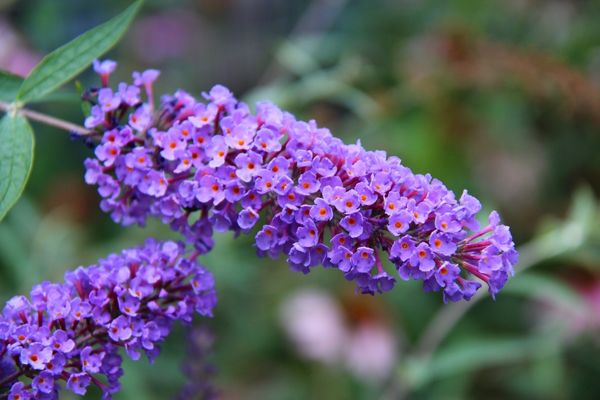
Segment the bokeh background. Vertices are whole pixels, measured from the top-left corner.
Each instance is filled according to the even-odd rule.
[[[120,62],[115,79],[128,79],[133,69],[161,68],[160,93],[183,88],[196,95],[217,83],[225,84],[247,101],[268,99],[308,120],[313,118],[350,143],[359,139],[367,149],[383,149],[400,156],[406,165],[419,172],[430,172],[460,194],[464,187],[482,200],[488,210],[497,209],[511,228],[522,255],[517,275],[494,302],[485,296],[467,304],[443,305],[440,296],[423,293],[418,284],[401,282],[391,294],[359,297],[338,273],[320,270],[303,277],[289,271],[283,262],[256,258],[249,237],[218,236],[216,249],[203,260],[216,275],[220,301],[213,320],[199,321],[190,339],[182,327],[169,338],[156,364],[128,363],[119,399],[164,399],[176,397],[188,379],[181,368],[187,355],[187,372],[193,382],[210,382],[224,399],[536,399],[600,399],[600,37],[600,2],[591,0],[460,0],[456,1],[414,0],[183,0],[169,1],[149,0],[127,35],[107,56]],[[35,124],[37,140],[36,161],[26,194],[0,225],[0,301],[27,290],[39,280],[60,280],[65,269],[88,264],[112,251],[141,243],[146,236],[174,237],[167,229],[153,222],[145,228],[120,228],[99,212],[97,194],[83,183],[82,161],[91,152],[63,132]],[[46,53],[125,8],[126,1],[44,0],[0,0],[0,68],[24,75]],[[69,85],[51,102],[35,108],[77,123],[83,119],[74,85]],[[196,385],[182,398],[205,398],[207,385]],[[98,83],[89,71],[79,78],[84,87]]]

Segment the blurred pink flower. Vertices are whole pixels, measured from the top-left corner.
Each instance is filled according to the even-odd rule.
[[[194,16],[183,12],[171,11],[170,12],[141,18],[137,21],[133,31],[134,49],[138,55],[144,62],[155,63],[173,58],[183,57],[189,48],[191,38],[195,36],[195,28],[199,23]]]
[[[8,21],[4,18],[0,17],[0,69],[22,76],[26,76],[42,57],[39,54],[27,48],[18,32],[14,30]]]
[[[327,293],[312,289],[304,289],[293,293],[282,303],[280,316],[285,332],[296,347],[299,354],[305,358],[329,364],[338,362],[348,335],[343,318],[343,313],[339,304]]]
[[[282,304],[280,311],[280,318],[285,332],[301,357],[329,365],[336,365],[346,368],[359,379],[371,382],[380,381],[388,377],[397,360],[397,339],[391,329],[380,320],[371,318],[361,321],[355,326],[349,326],[346,315],[340,303],[327,293],[314,289],[301,289],[290,295]]]
[[[397,353],[396,338],[389,328],[382,324],[372,323],[363,323],[353,330],[345,347],[344,357],[344,361],[349,370],[355,375],[365,380],[374,382],[381,381],[388,377],[393,368],[396,363]]]

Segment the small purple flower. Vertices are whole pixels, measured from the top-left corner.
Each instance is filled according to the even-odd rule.
[[[455,233],[460,231],[461,227],[460,223],[455,219],[453,215],[449,213],[443,214],[437,214],[435,221],[435,225],[437,229],[443,232],[450,233]]]
[[[264,169],[258,172],[255,185],[255,189],[256,189],[258,193],[263,194],[269,193],[275,189],[276,181],[275,182],[276,177],[274,173],[266,169]]]
[[[456,250],[457,246],[450,236],[436,231],[430,237],[429,244],[430,248],[433,252],[441,254],[447,256],[453,255]]]
[[[435,262],[432,254],[429,247],[426,243],[420,243],[415,249],[413,254],[410,260],[411,265],[418,266],[419,270],[426,273],[432,270],[435,266]]]
[[[48,371],[43,371],[32,380],[32,387],[36,390],[46,394],[50,394],[54,392],[54,378],[52,373]]]
[[[365,273],[369,272],[375,264],[374,249],[367,247],[358,247],[356,251],[352,257],[352,261],[358,272]]]
[[[19,382],[14,383],[11,387],[8,397],[9,400],[27,400],[32,399],[32,393],[27,389],[23,383],[19,381]]]
[[[81,363],[83,370],[88,373],[92,374],[100,372],[100,371],[105,353],[103,352],[96,352],[91,346],[87,346],[81,351],[80,358]]]
[[[138,87],[129,85],[125,83],[120,83],[118,87],[118,94],[123,103],[127,104],[129,106],[134,106],[141,102],[139,97],[140,91]]]
[[[140,73],[136,71],[132,74],[134,81],[134,85],[139,86],[150,87],[160,74],[160,71],[153,69],[149,69]]]
[[[239,169],[236,172],[237,176],[244,182],[250,182],[251,179],[259,173],[262,162],[262,157],[257,153],[250,151],[246,153],[240,153],[235,159],[235,163]]]
[[[120,148],[116,145],[110,142],[98,146],[95,150],[96,157],[103,162],[104,166],[108,167],[112,166],[117,158],[120,154]]]
[[[298,237],[298,244],[304,248],[308,248],[313,247],[318,243],[319,237],[319,231],[316,226],[311,220],[307,220],[305,225],[298,228],[296,232],[296,236]]]
[[[67,381],[67,388],[71,390],[74,393],[82,396],[86,394],[87,388],[91,383],[91,377],[86,373],[75,373],[70,375]]]
[[[258,131],[254,140],[254,147],[257,151],[261,151],[271,153],[279,151],[282,147],[280,141],[280,135],[270,129],[263,128]]]
[[[204,97],[209,100],[215,104],[220,106],[224,106],[229,104],[235,100],[231,91],[225,87],[221,85],[215,85],[208,94],[204,93],[203,94]]]
[[[196,193],[196,199],[203,203],[207,203],[213,200],[217,204],[221,202],[225,196],[222,185],[216,177],[207,175],[199,179],[198,185],[198,189]]]
[[[331,250],[328,254],[330,261],[339,269],[343,272],[347,272],[350,271],[353,265],[352,259],[353,257],[353,252],[349,249],[343,245],[339,245]]]
[[[75,343],[68,335],[65,331],[61,330],[56,330],[53,335],[51,341],[51,348],[55,351],[59,351],[63,353],[68,353],[72,351],[75,347]]]
[[[98,98],[98,102],[103,112],[110,112],[118,108],[121,103],[121,99],[118,93],[113,93],[112,89],[108,88],[104,88],[99,90]]]
[[[116,68],[117,64],[115,61],[109,60],[105,60],[101,61],[97,59],[93,61],[93,67],[94,71],[102,77],[106,76],[107,77],[111,74],[113,73]]]
[[[330,221],[333,217],[333,212],[330,206],[323,198],[318,198],[314,200],[314,205],[310,209],[310,217],[317,221]]]
[[[22,364],[29,365],[36,370],[43,370],[52,357],[52,350],[48,347],[45,346],[40,343],[32,343],[29,347],[22,350],[20,354],[20,361]]]
[[[91,107],[90,114],[85,120],[84,125],[87,129],[92,129],[103,124],[105,120],[105,114],[101,107],[97,105]]]
[[[358,209],[360,205],[360,198],[355,190],[350,190],[345,193],[338,201],[334,203],[339,211],[346,214],[351,214],[355,213]]]
[[[137,316],[138,311],[140,306],[140,301],[135,297],[127,295],[121,296],[118,300],[119,310],[124,314],[128,316],[133,317]],[[129,274],[123,279],[124,280],[129,279]]]
[[[238,218],[237,222],[241,229],[245,230],[249,230],[255,225],[259,218],[259,214],[251,207],[248,207],[241,211]]]
[[[329,158],[325,157],[314,157],[312,164],[312,169],[318,174],[322,177],[329,177],[334,176],[337,171],[337,168],[333,162]]]
[[[108,333],[111,339],[117,342],[121,341],[125,341],[129,339],[132,334],[132,330],[128,318],[122,315],[120,315],[115,319],[111,322],[108,328]]]
[[[394,214],[388,219],[388,223],[387,228],[389,232],[396,236],[398,236],[408,230],[412,221],[412,216],[406,211],[402,210]]]
[[[172,161],[177,159],[176,154],[178,152],[186,149],[187,143],[183,140],[181,138],[177,130],[172,129],[167,132],[160,137],[160,144],[163,149],[160,153],[162,157],[168,160]]]
[[[366,182],[361,182],[356,185],[355,189],[359,196],[360,201],[363,206],[369,206],[373,204],[377,201],[377,196],[369,186]]]
[[[163,173],[159,172],[155,170],[150,170],[142,179],[139,185],[139,188],[141,192],[154,197],[160,197],[164,195],[168,187],[168,183],[166,178]]]
[[[273,246],[277,244],[278,237],[277,230],[274,226],[270,225],[264,225],[262,229],[257,233],[256,238],[256,244],[259,249],[265,251],[270,250]]]
[[[145,104],[135,110],[129,117],[129,122],[128,120],[130,126],[137,131],[142,132],[146,131],[149,127],[152,120],[151,109]]]
[[[455,264],[448,262],[444,262],[435,272],[434,276],[437,283],[440,287],[444,287],[454,282],[459,275],[460,271],[459,267]]]
[[[361,212],[356,213],[345,216],[340,222],[340,225],[345,229],[352,238],[356,238],[360,236],[363,232],[363,218]]]
[[[299,178],[298,186],[296,188],[297,192],[304,195],[309,195],[319,190],[320,186],[320,182],[316,179],[316,175],[311,171],[306,171],[308,172],[303,173]]]

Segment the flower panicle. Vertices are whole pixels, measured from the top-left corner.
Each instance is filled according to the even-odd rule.
[[[94,157],[86,160],[86,182],[97,186],[102,199],[101,208],[121,224],[143,224],[148,217],[158,218],[179,232],[203,254],[213,247],[213,231],[248,233],[256,228],[255,245],[259,255],[275,257],[285,253],[290,269],[304,273],[319,265],[340,270],[363,293],[386,292],[394,287],[397,275],[404,280],[421,280],[426,291],[442,291],[444,301],[469,300],[484,282],[494,297],[512,274],[518,256],[508,227],[501,224],[497,212],[491,212],[487,226],[480,227],[477,217],[481,209],[480,202],[465,191],[458,198],[440,181],[427,174],[415,174],[397,158],[382,151],[366,151],[359,142],[347,145],[313,121],[301,121],[269,102],[257,102],[255,113],[223,86],[216,85],[199,101],[183,90],[163,97],[156,108],[152,96],[152,81],[159,75],[156,70],[134,74],[134,84],[120,83],[115,91],[105,84],[92,99],[93,105],[85,123],[99,138]],[[390,273],[384,264],[385,259],[391,261],[397,273]]]
[[[160,342],[169,334],[173,321],[191,322],[194,313],[210,317],[216,302],[213,277],[207,270],[185,256],[183,244],[174,242],[159,242],[149,239],[143,246],[112,255],[87,268],[81,267],[66,273],[64,284],[44,282],[33,287],[29,297],[17,296],[8,301],[0,318],[0,393],[10,399],[56,399],[62,382],[71,391],[78,395],[84,395],[91,384],[101,389],[104,399],[110,399],[120,388],[119,380],[122,375],[120,349],[124,348],[127,355],[136,361],[144,352],[151,361],[158,355]]]

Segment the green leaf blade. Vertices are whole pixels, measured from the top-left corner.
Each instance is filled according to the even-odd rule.
[[[0,101],[8,102],[12,102],[16,99],[19,89],[23,82],[23,78],[12,74],[5,71],[0,71]]]
[[[34,153],[34,138],[33,131],[27,120],[20,115],[10,115],[6,114],[0,122],[0,222],[17,201],[21,195],[24,189],[32,168]]]
[[[17,101],[28,102],[40,99],[71,79],[78,74],[99,57],[115,45],[125,32],[142,4],[142,0],[138,0],[120,14],[108,21],[84,33],[73,40],[50,53],[35,67],[23,83],[17,96]]]

